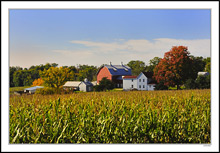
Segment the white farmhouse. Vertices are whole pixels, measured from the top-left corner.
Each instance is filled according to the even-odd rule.
[[[153,79],[152,81],[152,77],[154,75],[150,72],[142,72],[137,76],[124,76],[123,79],[123,90],[131,90],[135,89],[140,90],[154,90],[154,87],[156,83]]]

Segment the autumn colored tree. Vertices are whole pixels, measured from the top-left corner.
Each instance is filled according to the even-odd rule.
[[[39,79],[35,79],[32,84],[32,86],[39,86],[43,85],[43,81],[44,82],[41,78],[37,78]]]
[[[45,69],[44,71],[40,71],[40,75],[43,81],[44,81],[44,85],[48,87],[56,88],[57,89],[61,86],[74,75],[72,71],[69,70],[71,69],[61,67],[57,68],[59,67],[51,67],[47,70]]]
[[[177,89],[181,89],[180,88],[179,86],[183,84],[190,76],[192,64],[192,60],[189,55],[188,48],[184,46],[174,46],[170,51],[165,53],[164,56],[164,58],[160,60],[159,64],[155,67],[154,72],[154,78],[158,83],[160,82],[164,82],[164,85],[169,86],[173,86],[177,85]]]

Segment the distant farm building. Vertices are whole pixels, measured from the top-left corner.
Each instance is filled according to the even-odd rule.
[[[131,72],[131,68],[129,66],[121,64],[122,65],[112,65],[110,62],[110,65],[106,65],[100,66],[102,67],[98,70],[97,75],[97,84],[99,84],[99,83],[102,79],[103,78],[105,77],[115,83],[116,87],[121,88],[123,87],[123,81],[122,76],[128,76],[132,75]]]
[[[31,94],[35,93],[36,90],[40,88],[45,88],[42,86],[33,86],[35,87],[26,88],[24,89],[24,93],[28,93]]]
[[[96,86],[97,85],[97,81],[92,81],[91,84],[92,82],[93,86]]]
[[[198,77],[200,75],[205,76],[209,75],[209,72],[198,72]]]
[[[123,90],[135,90],[133,89],[142,90],[154,90],[154,86],[156,85],[156,82],[152,79],[153,73],[149,72],[142,72],[137,76],[123,76]]]
[[[68,88],[72,90],[77,90],[86,92],[93,91],[93,84],[86,79],[83,81],[67,81],[63,86],[64,89],[67,89]]]

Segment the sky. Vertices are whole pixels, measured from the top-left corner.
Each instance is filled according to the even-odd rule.
[[[165,52],[169,51],[172,47],[182,45],[187,47],[191,55],[196,56],[210,57],[211,51],[210,47],[211,31],[211,12],[207,9],[165,9],[161,10],[153,9],[92,9],[88,10],[84,9],[58,9],[54,10],[32,9],[11,9],[9,13],[9,44],[10,66],[19,66],[28,68],[33,65],[37,65],[49,63],[56,63],[60,66],[74,66],[86,64],[90,65],[99,66],[103,64],[107,64],[111,63],[117,65],[122,63],[126,64],[132,60],[139,60],[144,61],[147,66],[149,64],[149,60],[155,57],[163,57]]]

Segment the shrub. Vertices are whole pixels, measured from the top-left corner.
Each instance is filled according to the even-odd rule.
[[[198,89],[209,89],[210,87],[210,75],[205,76],[199,75],[195,81]]]
[[[53,88],[45,87],[46,88],[41,88],[37,89],[35,93],[38,94],[45,95],[49,95],[57,93],[55,92],[57,91]]]
[[[156,83],[154,90],[168,90],[168,87],[163,84],[165,83],[161,81],[161,83],[160,81],[157,85]]]
[[[102,79],[99,84],[99,85],[94,86],[94,90],[97,91],[105,91],[114,89],[114,85],[115,86],[113,82],[105,77],[103,78]]]
[[[197,85],[195,81],[196,80],[190,79],[188,79],[185,83],[184,85],[186,89],[196,89]]]

